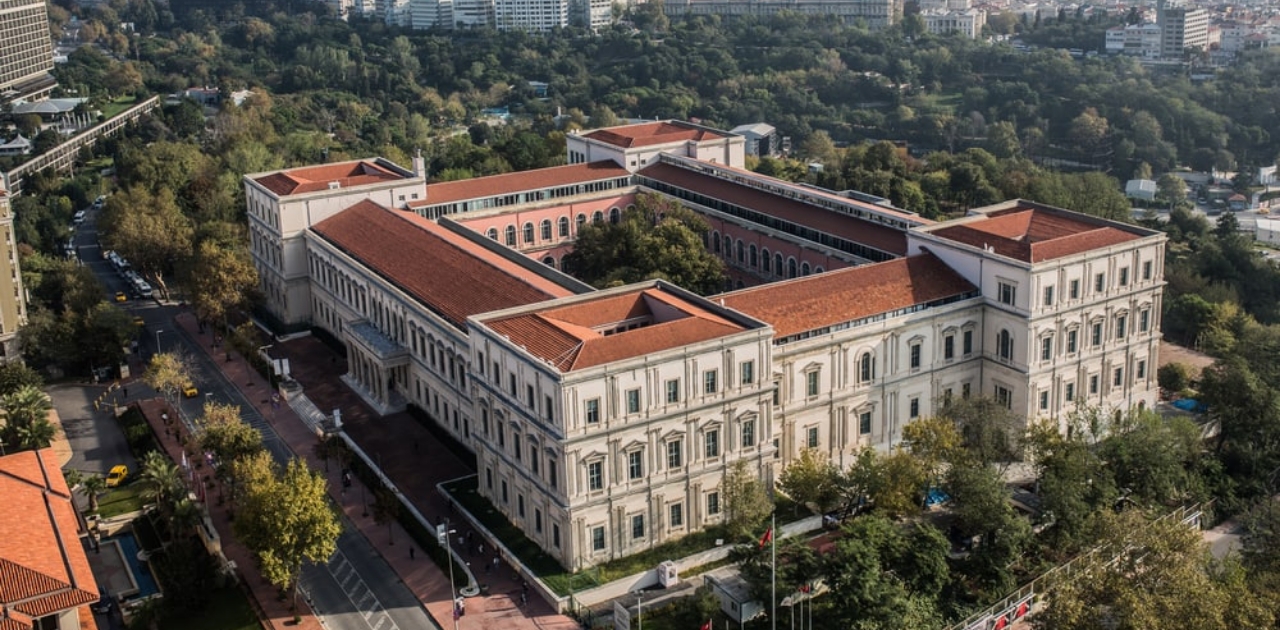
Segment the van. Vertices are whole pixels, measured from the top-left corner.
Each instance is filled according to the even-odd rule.
[[[76,212],[73,216],[73,224],[78,224],[82,223],[85,219],[86,213],[84,210],[81,210]]]

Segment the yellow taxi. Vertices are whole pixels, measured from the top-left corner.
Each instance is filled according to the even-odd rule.
[[[134,316],[132,319],[133,324],[138,327],[145,327],[145,323],[144,319],[140,316]]]
[[[116,465],[110,469],[106,479],[106,483],[107,487],[116,487],[122,484],[128,475],[128,468],[124,465]]]
[[[116,291],[114,298],[116,302],[125,302],[129,299],[125,292],[121,291]]]
[[[181,390],[184,397],[189,398],[193,398],[199,395],[198,389],[195,385],[191,383],[186,383]]]

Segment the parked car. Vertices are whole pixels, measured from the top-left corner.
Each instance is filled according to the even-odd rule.
[[[129,472],[127,466],[121,464],[111,468],[107,476],[106,481],[107,487],[116,487],[122,484],[127,477]]]
[[[125,302],[129,299],[125,292],[121,291],[117,291],[114,297],[115,301],[121,303]]]
[[[187,398],[194,398],[199,395],[198,388],[192,383],[188,383],[182,387],[182,392],[183,396]]]

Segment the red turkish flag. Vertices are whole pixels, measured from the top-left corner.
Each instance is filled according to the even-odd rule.
[[[771,526],[765,533],[762,537],[759,542],[759,548],[762,549],[773,539],[773,532]]]
[[[708,620],[708,622],[704,624],[700,627],[700,630],[712,630],[712,620]]]

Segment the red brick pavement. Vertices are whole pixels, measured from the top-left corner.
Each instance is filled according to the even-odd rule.
[[[289,357],[293,377],[304,386],[306,395],[323,411],[341,409],[345,431],[370,455],[417,509],[433,524],[450,512],[449,502],[436,491],[435,483],[475,473],[406,413],[379,418],[359,397],[337,378],[346,371],[346,362],[312,336],[274,345],[271,352],[274,357]],[[338,466],[329,466],[330,493],[351,522],[367,538],[436,621],[444,628],[453,628],[451,587],[448,573],[422,554],[409,558],[410,538],[397,523],[389,531],[363,512],[359,479],[353,480],[353,487],[343,491]],[[478,581],[489,586],[489,595],[466,599],[466,615],[458,621],[457,630],[575,630],[581,627],[572,618],[558,614],[531,591],[526,605],[520,605],[521,583],[508,565],[484,571],[485,560],[459,548],[459,553],[470,562]],[[267,395],[268,383],[240,357],[228,362],[211,348],[211,333],[199,333],[194,315],[185,312],[174,319],[205,352],[214,356],[221,371],[238,387],[295,453],[306,460],[313,469],[324,470],[326,465],[314,455],[315,435],[287,404],[273,407]],[[453,526],[464,539],[470,530],[460,520]],[[486,558],[491,564],[493,545],[485,543]],[[465,586],[465,576],[454,576],[459,587]],[[473,532],[473,540],[479,541],[479,532]]]

